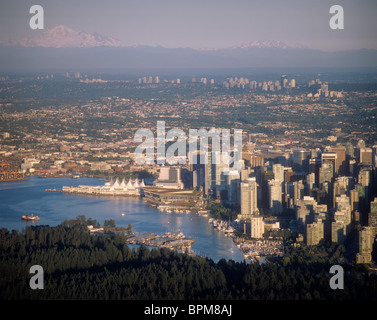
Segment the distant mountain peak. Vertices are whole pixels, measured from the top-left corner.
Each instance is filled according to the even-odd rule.
[[[64,25],[59,25],[49,29],[47,29],[36,36],[32,38],[27,38],[17,41],[10,41],[4,45],[10,46],[33,47],[46,47],[63,48],[86,47],[108,46],[113,47],[123,46],[121,42],[115,38],[96,33],[91,34],[83,31],[76,31]]]
[[[58,34],[63,35],[67,35],[71,33],[75,33],[76,31],[64,25],[59,25],[45,31],[47,32],[45,33],[53,35],[55,34],[58,35]]]

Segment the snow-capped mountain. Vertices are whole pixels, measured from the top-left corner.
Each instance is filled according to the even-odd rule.
[[[117,47],[122,46],[122,43],[118,40],[114,38],[96,33],[91,34],[83,31],[76,31],[64,25],[59,25],[44,31],[32,38],[27,38],[17,41],[12,41],[3,44],[9,46],[34,47],[44,47],[63,48],[86,47],[108,46],[113,47]]]
[[[34,38],[0,44],[0,70],[22,70],[57,69],[114,70],[132,68],[231,68],[255,68],[320,67],[375,67],[377,63],[377,50],[347,50],[335,52],[328,52],[285,43],[281,41],[260,40],[237,46],[219,49],[167,48],[159,46],[154,47],[145,45],[131,46],[124,46],[118,39],[94,33],[92,34],[81,31],[76,31],[65,26],[57,26],[48,30],[40,30]]]

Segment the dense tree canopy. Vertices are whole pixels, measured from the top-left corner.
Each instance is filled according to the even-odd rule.
[[[366,273],[362,270],[345,272],[345,290],[332,290],[329,285],[329,259],[317,260],[315,264],[307,263],[300,263],[300,256],[291,251],[288,256],[272,263],[258,264],[237,263],[223,259],[216,263],[211,260],[200,257],[192,257],[165,248],[151,249],[142,246],[131,249],[125,244],[125,239],[123,234],[96,236],[91,235],[86,226],[87,220],[70,226],[66,223],[55,227],[41,226],[27,226],[22,233],[0,228],[0,299],[7,299],[232,299],[375,299],[377,291],[377,277]],[[29,281],[32,276],[29,272],[31,265],[42,265],[44,272],[44,290],[32,290],[29,286]],[[331,258],[336,259],[339,249],[333,248]]]

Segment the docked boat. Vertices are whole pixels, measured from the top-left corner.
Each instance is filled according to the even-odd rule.
[[[37,221],[41,219],[37,216],[35,216],[32,214],[30,215],[24,215],[22,216],[22,220],[33,221]]]

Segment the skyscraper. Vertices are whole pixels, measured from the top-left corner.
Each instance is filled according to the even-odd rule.
[[[351,211],[359,211],[359,194],[357,190],[355,189],[354,189],[350,191],[350,197]]]
[[[272,166],[272,170],[274,174],[274,179],[280,181],[280,183],[283,183],[284,181],[284,167],[280,164],[273,164]]]
[[[264,224],[263,217],[259,215],[254,215],[256,216],[251,216],[250,221],[250,235],[252,238],[256,238],[259,239],[263,237],[264,231]]]
[[[321,154],[321,163],[322,167],[324,164],[331,164],[332,166],[333,171],[332,176],[335,177],[336,173],[336,169],[338,165],[337,158],[337,154],[334,152],[326,152]]]
[[[322,95],[327,97],[329,94],[328,82],[324,82],[326,83],[321,84],[321,93]]]
[[[242,182],[241,182],[240,186],[241,190],[241,214],[237,217],[240,219],[248,219],[253,215],[259,214],[258,208],[257,205],[257,191],[258,185],[255,178],[251,177]]]
[[[343,195],[336,197],[336,204],[335,208],[336,210],[334,214],[334,220],[331,225],[331,232],[332,242],[343,243],[351,230],[351,208],[349,198],[343,194]]]
[[[372,149],[370,148],[360,148],[359,152],[360,156],[360,164],[370,166],[373,164],[372,155]]]
[[[344,223],[342,220],[336,220],[338,221],[333,221],[331,224],[331,241],[335,243],[341,244],[344,243],[345,240]]]
[[[283,88],[285,88],[287,83],[286,75],[282,75],[281,78],[280,82],[280,86]]]
[[[375,232],[374,227],[363,227],[359,232],[359,251],[356,255],[356,263],[370,263],[372,259],[371,252],[372,254],[373,249],[373,245],[375,234]]]
[[[314,198],[306,196],[304,196],[303,199],[297,201],[296,208],[295,206],[296,215],[296,219],[298,223],[301,230],[303,232],[306,228],[307,224],[312,223],[314,219],[314,214],[316,210],[317,204],[317,203]]]
[[[201,154],[197,151],[195,152],[190,154],[190,169],[193,173],[193,188],[196,189],[202,189],[204,192],[205,184],[205,166],[203,162],[201,162]]]
[[[223,172],[223,175],[227,177],[226,185],[228,196],[228,198],[226,202],[231,205],[236,206],[240,205],[240,175],[238,171],[236,170],[231,170],[227,172]],[[216,185],[216,190],[220,189],[222,188]]]
[[[306,225],[306,244],[310,246],[311,245],[317,245],[324,237],[324,223],[320,220]]]
[[[334,175],[333,163],[325,163],[323,164],[322,164],[320,169],[319,172],[319,182],[320,186],[325,183],[327,182],[328,183],[332,182]]]
[[[268,182],[269,188],[269,208],[271,213],[276,214],[281,214],[283,210],[282,201],[282,184],[280,180],[273,179]]]
[[[293,166],[295,166],[294,171],[303,171],[308,173],[309,171],[309,159],[311,155],[311,152],[307,150],[301,149],[294,149],[293,152],[292,156]]]
[[[331,151],[336,153],[337,157],[336,165],[335,169],[335,173],[340,176],[345,176],[347,173],[346,153],[346,148],[344,147],[333,147],[332,146]]]
[[[319,186],[319,176],[321,164],[321,159],[317,158],[311,158],[309,161],[309,172],[315,174],[315,184],[318,188]]]
[[[370,204],[370,211],[368,217],[368,226],[373,226],[377,227],[377,196],[376,198],[375,196],[374,201],[373,200]]]
[[[312,191],[312,190],[316,185],[315,178],[315,174],[313,173],[311,173],[307,175],[306,180],[306,194],[311,195]]]

